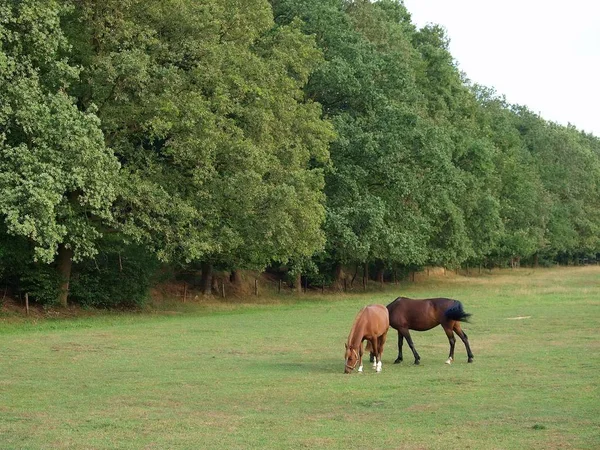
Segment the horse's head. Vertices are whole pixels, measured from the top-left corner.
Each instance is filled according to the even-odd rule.
[[[345,350],[345,369],[344,373],[348,374],[352,372],[352,371],[356,366],[359,360],[357,350],[345,343],[346,352]]]

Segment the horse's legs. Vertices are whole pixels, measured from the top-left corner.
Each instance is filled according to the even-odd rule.
[[[455,341],[454,333],[452,327],[450,327],[444,326],[444,330],[448,338],[450,346],[450,347],[449,357],[445,364],[451,364],[454,358]]]
[[[363,346],[361,341],[359,348],[359,364],[358,373],[363,372],[362,355],[363,357]]]
[[[394,362],[394,364],[397,364],[403,361],[402,349],[403,343],[404,338],[400,331],[398,331],[398,355],[397,359]]]
[[[367,351],[368,349],[370,353],[369,356],[369,360],[372,364],[374,362],[375,354],[371,344],[370,345],[370,341],[367,341]]]
[[[385,343],[387,339],[387,330],[383,335],[379,337],[379,344],[378,342],[379,348],[379,360],[381,360],[381,356],[382,356]]]
[[[467,335],[464,332],[461,328],[459,322],[455,322],[457,323],[454,326],[454,331],[456,332],[463,342],[465,346],[467,352],[468,358],[468,363],[474,362],[473,361],[473,354],[471,350]]]
[[[377,365],[380,357],[380,353],[378,340],[377,336],[371,340],[372,350],[372,352],[374,356],[373,364],[373,368],[377,368]]]
[[[415,363],[417,366],[420,362],[420,357],[415,348],[412,341],[408,328],[402,328],[398,330],[400,334],[401,332],[404,338],[405,338],[409,346],[413,353],[413,355],[415,359]]]
[[[378,337],[378,343],[377,372],[380,372],[382,369],[382,356],[384,345],[386,341],[387,335],[387,330],[382,336]]]

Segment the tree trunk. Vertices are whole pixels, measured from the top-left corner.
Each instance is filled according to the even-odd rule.
[[[58,248],[57,265],[57,269],[60,279],[60,284],[58,301],[61,306],[67,307],[68,303],[68,299],[69,285],[72,266],[73,250],[61,243]]]
[[[342,279],[343,277],[343,272],[341,263],[337,262],[335,266],[334,273],[334,286],[338,289],[342,289],[344,280]]]
[[[232,270],[231,273],[230,278],[230,282],[231,280],[232,284],[238,287],[241,286],[242,282],[241,272],[238,270]]]
[[[301,293],[302,291],[302,282],[301,273],[299,273],[296,275],[295,286],[294,285],[296,292]]]
[[[206,262],[201,264],[201,268],[202,272],[201,277],[201,292],[205,295],[212,295],[212,264]]]
[[[379,282],[379,283],[383,285],[384,283],[384,274],[385,272],[383,267],[380,267],[378,270],[377,275],[377,279]]]
[[[352,287],[354,282],[357,276],[359,268],[359,266],[357,263],[355,266],[355,272],[352,278],[350,284],[351,289]]]
[[[213,292],[214,290],[218,295],[219,289],[219,278],[215,276],[213,276],[212,279],[212,285],[211,287]]]

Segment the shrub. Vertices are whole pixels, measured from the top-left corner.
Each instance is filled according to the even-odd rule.
[[[89,307],[113,308],[118,307],[137,307],[142,306],[148,297],[148,293],[159,265],[157,259],[140,247],[131,245],[122,247],[108,245],[103,248],[101,253],[94,259],[76,265],[70,287],[70,301]]]

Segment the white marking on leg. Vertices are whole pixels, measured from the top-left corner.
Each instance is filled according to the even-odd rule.
[[[446,364],[450,364],[448,365],[452,364],[453,358],[451,357],[449,357],[446,362]]]
[[[363,365],[360,365],[358,369],[359,374],[361,372],[363,372]]]
[[[376,368],[377,366],[377,357],[374,357],[373,364],[373,368]]]
[[[382,361],[380,360],[377,364],[376,372],[377,370],[377,372],[381,372],[382,368]]]

